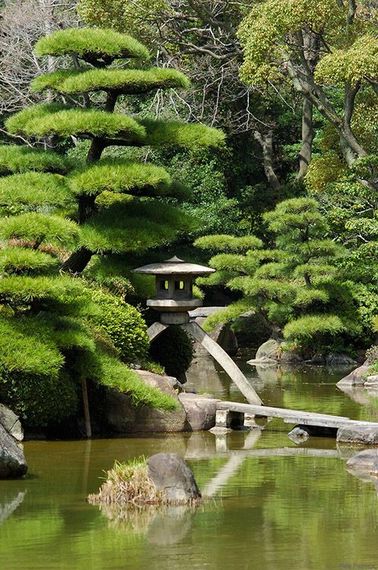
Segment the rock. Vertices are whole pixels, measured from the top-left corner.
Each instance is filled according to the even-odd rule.
[[[302,443],[308,439],[310,437],[308,432],[302,428],[297,426],[292,430],[288,433],[288,437],[295,443],[298,444]]]
[[[372,376],[368,376],[364,385],[365,388],[378,388],[378,375],[370,375]]]
[[[274,339],[270,339],[262,344],[258,349],[255,356],[255,360],[259,361],[260,360],[280,361],[282,351],[280,342]]]
[[[371,449],[369,450],[364,450],[358,453],[352,457],[347,461],[348,470],[355,472],[367,474],[368,478],[378,477],[378,449]]]
[[[179,399],[185,410],[187,418],[187,422],[192,431],[207,430],[215,426],[215,421],[217,400],[213,398],[198,395],[190,393],[183,393],[179,395]]]
[[[282,351],[281,354],[280,363],[283,364],[290,364],[288,365],[298,364],[303,362],[303,358],[298,354],[293,351]]]
[[[149,371],[143,370],[137,370],[135,371],[145,383],[149,386],[154,387],[159,389],[163,392],[170,395],[176,395],[175,390],[181,390],[182,388],[181,384],[175,377],[166,375],[162,375],[154,373]]]
[[[168,498],[169,502],[176,504],[186,504],[202,498],[193,474],[191,470],[183,459],[179,455],[171,453],[159,453],[152,456],[148,459],[148,473],[158,490],[163,491]]]
[[[338,354],[330,353],[332,354],[327,355],[325,361],[326,365],[329,366],[352,366],[357,364],[357,362],[346,354]]]
[[[26,474],[27,470],[27,466],[23,451],[17,444],[15,440],[6,430],[1,424],[0,426],[0,479],[15,478],[19,478]]]
[[[232,428],[228,427],[220,426],[215,426],[209,430],[210,432],[211,433],[217,436],[222,436],[232,432],[233,431]]]
[[[357,443],[369,445],[378,445],[378,430],[376,427],[366,426],[358,426],[354,427],[350,427],[338,428],[337,434],[336,441],[346,443]]]
[[[309,360],[305,360],[305,364],[316,365],[316,366],[320,365],[324,365],[326,364],[326,360],[324,355],[323,354],[315,353]]]
[[[161,411],[145,406],[135,407],[132,403],[131,399],[129,395],[115,390],[108,390],[105,403],[105,413],[107,421],[111,428],[117,433],[127,433],[176,432],[186,431],[188,427],[185,410],[178,398],[178,394],[175,388],[176,379],[167,376],[155,374],[147,371],[138,370],[137,373],[146,384],[153,387],[158,388],[165,393],[171,395],[177,402],[177,410],[171,411]]]
[[[18,441],[22,441],[24,437],[23,429],[18,417],[15,413],[4,405],[0,403],[0,423],[10,435],[11,435]]]
[[[341,379],[336,385],[340,387],[347,386],[351,387],[352,386],[364,385],[370,364],[366,360],[363,365],[355,369],[349,374]]]

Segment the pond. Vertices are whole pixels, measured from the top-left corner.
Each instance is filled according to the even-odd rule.
[[[345,461],[354,452],[349,449],[338,449],[334,439],[312,438],[297,447],[287,436],[288,427],[275,420],[262,433],[236,432],[221,438],[208,433],[196,433],[64,442],[29,441],[24,444],[30,470],[25,481],[0,481],[0,570],[42,570],[181,569],[279,569],[320,570],[352,569],[367,570],[377,568],[378,521],[378,499],[376,486],[358,479],[346,471]],[[123,460],[160,451],[174,451],[185,457],[191,465],[201,489],[213,497],[197,509],[178,508],[132,512],[124,520],[110,519],[86,502],[86,495],[97,490],[106,469],[111,467],[115,459]],[[378,399],[361,391],[348,395],[337,390],[334,385],[346,372],[321,368],[297,370],[254,369],[241,364],[266,404],[346,415],[356,419],[378,419]],[[239,396],[222,373],[215,370],[211,361],[199,361],[197,370],[193,369],[189,384],[195,383],[199,392],[211,391],[216,395],[237,400]]]

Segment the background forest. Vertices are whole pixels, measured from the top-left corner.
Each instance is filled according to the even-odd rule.
[[[133,392],[136,401],[168,409],[173,402],[141,386],[131,368],[136,364],[156,369],[149,356],[145,322],[138,311],[151,291],[151,282],[131,274],[131,268],[175,254],[212,265],[218,272],[198,282],[207,305],[228,305],[208,320],[207,327],[231,319],[247,344],[257,345],[271,336],[285,340],[284,349],[311,359],[315,354],[346,353],[355,358],[375,342],[378,308],[378,70],[377,7],[374,1],[320,0],[312,5],[302,0],[221,1],[209,0],[81,0],[77,2],[54,0],[11,0],[0,3],[0,240],[0,396],[34,426],[62,420],[77,410],[88,381]],[[48,415],[43,401],[51,401]]]

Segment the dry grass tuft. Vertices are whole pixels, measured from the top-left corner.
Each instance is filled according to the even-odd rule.
[[[116,461],[112,469],[107,472],[107,478],[100,488],[98,494],[92,494],[88,496],[88,502],[95,505],[116,505],[120,507],[128,505],[140,506],[145,505],[161,505],[169,503],[164,493],[158,490],[148,474],[147,460],[143,457],[124,464]]]

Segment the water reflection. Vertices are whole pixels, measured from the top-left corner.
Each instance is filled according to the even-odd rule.
[[[197,570],[244,570],[252,567],[309,570],[338,570],[343,567],[376,567],[376,545],[378,541],[378,518],[376,482],[370,479],[368,485],[346,469],[346,461],[361,449],[337,444],[331,439],[313,437],[298,447],[290,441],[286,431],[276,432],[269,423],[264,430],[232,432],[220,439],[207,432],[122,438],[92,441],[50,442],[26,442],[25,451],[33,477],[20,482],[0,481],[0,512],[3,516],[0,532],[0,568],[31,570],[117,570],[164,569]],[[107,470],[113,465],[115,459],[123,461],[142,455],[148,456],[162,451],[179,453],[190,463],[200,488],[209,499],[195,510],[137,511],[123,518],[105,514],[86,502],[86,495],[97,491]],[[377,401],[352,399],[334,386],[344,373],[319,368],[258,370],[240,363],[250,382],[259,387],[259,394],[267,405],[332,413],[357,419],[378,419]],[[198,392],[206,391],[228,399],[240,399],[240,395],[230,384],[225,374],[198,366],[200,378],[189,378]]]
[[[20,491],[9,499],[7,496],[0,498],[0,525],[9,517],[15,512],[22,503],[26,495],[26,491]]]
[[[100,505],[98,508],[102,515],[108,519],[110,528],[126,534],[140,535],[146,537],[149,543],[161,546],[173,545],[183,540],[189,532],[192,526],[192,521],[198,507],[178,506],[152,506],[121,508],[115,506],[105,505]]]

